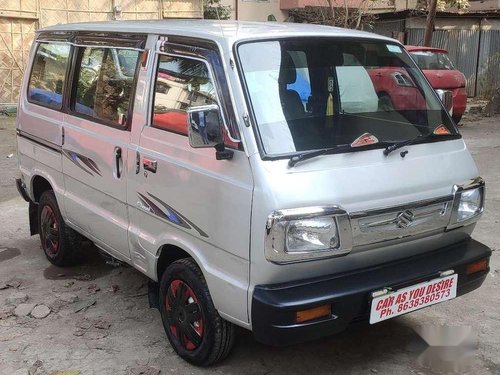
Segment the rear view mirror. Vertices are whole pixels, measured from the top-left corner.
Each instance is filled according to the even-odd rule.
[[[450,114],[452,113],[453,105],[453,96],[451,91],[447,90],[437,89],[436,92],[439,98],[443,104],[445,108]]]
[[[193,107],[187,110],[187,117],[188,125],[187,123],[189,141],[192,148],[202,148],[213,147],[224,142],[222,130],[222,124],[219,107],[216,105],[209,105],[205,106]]]

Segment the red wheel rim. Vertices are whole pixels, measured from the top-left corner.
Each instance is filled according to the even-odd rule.
[[[55,257],[59,250],[59,224],[55,214],[51,207],[47,205],[43,207],[40,218],[41,222],[41,234],[40,232],[43,247],[47,255],[51,257]]]
[[[200,306],[197,298],[193,290],[183,280],[175,279],[170,284],[168,289],[165,303],[167,320],[171,334],[186,350],[191,351],[199,347],[202,341],[204,325]]]

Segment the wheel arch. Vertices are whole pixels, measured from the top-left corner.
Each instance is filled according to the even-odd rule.
[[[380,98],[384,96],[386,96],[392,99],[390,95],[387,90],[383,89],[384,90],[377,91],[377,96]]]
[[[243,327],[249,327],[247,311],[247,290],[248,284],[236,276],[232,270],[225,271],[223,265],[217,262],[220,256],[229,256],[221,250],[218,256],[213,254],[220,251],[216,248],[204,251],[202,245],[188,239],[182,240],[178,237],[171,238],[163,238],[164,241],[158,241],[157,254],[155,258],[155,264],[152,268],[154,275],[149,276],[153,279],[152,287],[158,288],[163,274],[169,265],[177,260],[187,258],[192,258],[201,271],[205,279],[215,307],[223,318]],[[226,295],[237,292],[242,294],[228,303]],[[241,261],[234,257],[235,258],[230,260],[237,263]],[[152,302],[154,299],[150,297],[150,305],[155,306]],[[224,264],[229,261],[226,258]],[[245,267],[249,266],[245,263]]]
[[[34,203],[38,203],[42,194],[46,191],[49,190],[54,190],[54,189],[50,181],[44,176],[37,174],[32,177],[31,184],[31,190],[32,196],[31,198],[33,199]]]
[[[158,250],[157,254],[157,259],[155,271],[158,282],[160,281],[163,274],[167,267],[174,262],[179,259],[192,258],[198,266],[203,272],[203,268],[198,259],[193,253],[180,246],[176,244],[163,244]]]
[[[30,195],[31,200],[29,203],[29,215],[30,235],[35,235],[39,233],[38,222],[38,203],[42,194],[46,191],[50,190],[54,190],[53,185],[48,178],[39,174],[35,174],[31,179],[30,189],[31,197]]]

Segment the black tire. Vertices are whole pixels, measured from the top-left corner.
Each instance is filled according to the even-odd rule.
[[[208,366],[224,359],[229,353],[234,343],[235,333],[233,324],[221,318],[214,306],[203,274],[193,259],[185,258],[174,262],[166,269],[161,278],[160,284],[159,307],[164,328],[168,338],[173,348],[178,355],[189,363],[199,366]],[[191,342],[190,336],[194,338]]]
[[[463,115],[453,115],[452,117],[455,123],[456,124],[458,125],[461,120]]]
[[[72,229],[66,226],[61,214],[53,190],[46,190],[41,196],[38,205],[38,227],[42,248],[48,260],[53,264],[60,267],[76,265],[80,259],[80,250],[83,237]]]

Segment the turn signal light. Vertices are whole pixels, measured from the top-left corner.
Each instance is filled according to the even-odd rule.
[[[467,265],[466,270],[466,274],[468,275],[482,271],[483,271],[487,270],[488,266],[488,264],[487,260],[483,259]]]
[[[324,317],[330,316],[331,314],[331,305],[325,305],[313,308],[296,312],[296,322],[299,323],[308,321]]]

